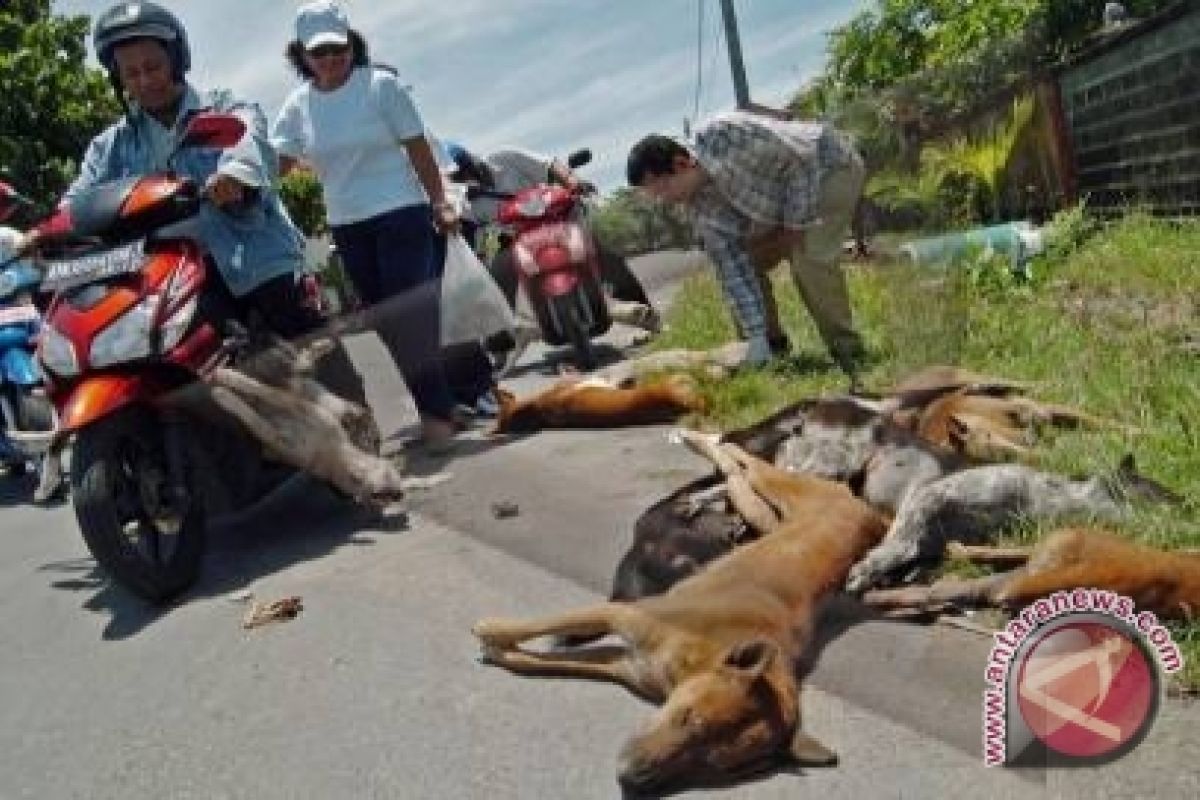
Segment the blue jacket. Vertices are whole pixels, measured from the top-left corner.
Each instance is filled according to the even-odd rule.
[[[171,166],[176,173],[192,178],[201,186],[217,171],[258,189],[254,202],[236,210],[221,210],[205,202],[198,216],[199,235],[214,259],[230,291],[237,297],[245,294],[271,278],[299,272],[303,264],[304,238],[289,218],[275,187],[278,171],[278,158],[268,139],[267,122],[258,105],[235,101],[228,92],[216,91],[201,95],[188,85],[174,132],[181,134],[186,120],[199,110],[210,110],[237,115],[248,125],[242,141],[230,149],[194,148],[178,151]],[[164,170],[166,154],[154,146],[150,117],[135,107],[130,114],[110,126],[90,143],[78,176],[63,198],[68,204],[74,196],[100,183]]]

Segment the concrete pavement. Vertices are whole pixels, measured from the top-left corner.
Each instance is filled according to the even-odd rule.
[[[520,440],[488,441],[477,432],[446,462],[411,458],[413,471],[449,470],[454,480],[414,498],[411,529],[386,532],[309,484],[283,495],[238,526],[215,532],[202,582],[173,608],[154,610],[102,581],[82,544],[70,508],[33,509],[6,480],[0,483],[0,797],[65,798],[544,798],[618,797],[614,761],[621,742],[651,709],[618,687],[583,682],[521,679],[477,662],[470,626],[480,615],[538,614],[592,602],[602,596],[638,512],[706,467],[667,439],[663,428],[609,432],[551,432]],[[1104,769],[1022,773],[984,769],[977,754],[985,639],[945,627],[859,622],[852,604],[832,608],[824,646],[805,692],[805,726],[842,756],[836,769],[774,775],[702,796],[753,798],[812,796],[844,798],[1007,797],[1200,797],[1194,761],[1200,745],[1197,706],[1168,700],[1150,737],[1130,756]],[[385,431],[403,432],[413,419],[395,372],[377,341],[359,338],[352,346]],[[306,607],[297,620],[250,631],[240,628],[245,590],[264,600],[300,594]],[[548,379],[536,351],[515,383],[522,390]],[[490,506],[499,500],[517,503],[518,516],[496,520]],[[639,270],[670,273],[681,260],[638,262]]]

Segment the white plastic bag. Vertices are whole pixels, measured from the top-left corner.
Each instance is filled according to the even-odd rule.
[[[441,283],[440,320],[440,340],[442,346],[482,340],[498,332],[513,329],[515,325],[513,314],[503,294],[491,276],[461,236],[456,234],[448,239],[446,256]]]

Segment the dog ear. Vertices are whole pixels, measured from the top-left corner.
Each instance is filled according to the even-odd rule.
[[[838,763],[838,755],[820,742],[797,727],[790,744],[789,751],[790,755],[802,766],[833,766]]]
[[[724,662],[725,667],[734,671],[748,678],[755,679],[761,676],[779,653],[778,645],[768,640],[762,639],[755,639],[739,643],[730,648],[726,655]]]

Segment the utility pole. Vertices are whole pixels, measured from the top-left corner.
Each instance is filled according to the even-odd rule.
[[[736,104],[738,109],[747,109],[750,104],[750,98],[735,14],[732,0],[721,0],[721,5],[735,93]]]

